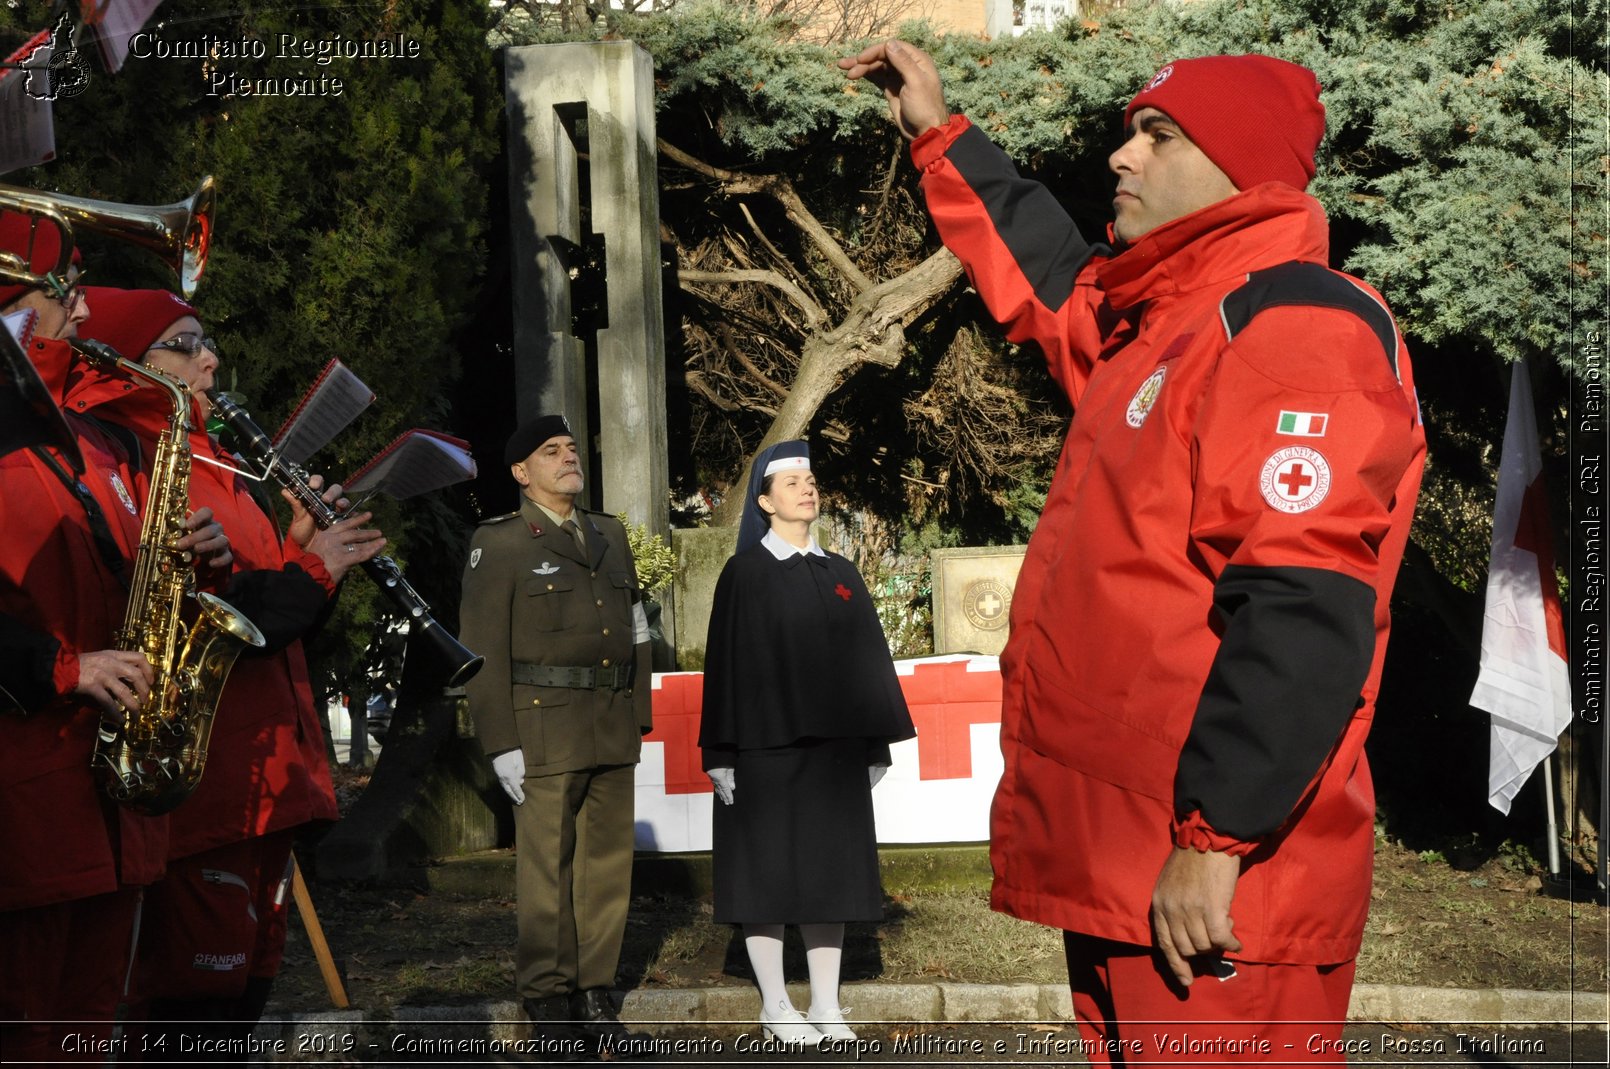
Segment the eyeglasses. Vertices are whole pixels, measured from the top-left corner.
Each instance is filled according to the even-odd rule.
[[[213,338],[203,336],[190,332],[185,332],[174,337],[151,345],[147,351],[163,349],[180,353],[188,357],[193,357],[203,348],[210,350],[216,356],[219,352],[217,344]]]
[[[49,296],[56,300],[65,310],[71,312],[76,304],[83,296],[81,285],[85,271],[81,271],[65,280],[52,273],[44,276],[45,281],[44,288]]]

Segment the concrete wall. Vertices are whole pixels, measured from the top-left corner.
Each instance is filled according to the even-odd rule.
[[[737,527],[673,529],[672,543],[678,559],[676,575],[673,586],[677,617],[675,640],[678,667],[684,671],[698,671],[703,669],[705,645],[715,585],[726,562],[734,552],[737,536]]]

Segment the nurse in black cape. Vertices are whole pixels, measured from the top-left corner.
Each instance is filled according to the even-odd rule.
[[[700,747],[718,798],[712,818],[716,922],[740,924],[762,999],[760,1023],[773,1038],[792,1045],[855,1039],[839,1004],[838,985],[845,922],[882,920],[882,900],[871,790],[891,762],[889,744],[915,735],[876,611],[861,576],[846,558],[821,550],[809,531],[820,505],[806,442],[794,440],[769,447],[755,461],[735,552],[717,583],[707,641]],[[807,1014],[793,1007],[783,982],[783,932],[786,924],[799,925],[806,950],[812,999]]]

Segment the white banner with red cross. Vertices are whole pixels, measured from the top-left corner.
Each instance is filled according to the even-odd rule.
[[[1003,767],[999,744],[1001,681],[997,658],[963,654],[895,662],[918,737],[891,746],[892,767],[872,793],[880,843],[980,842],[988,839],[989,806]],[[701,673],[656,673],[653,696],[654,731],[646,736],[636,776],[636,850],[663,852],[707,851],[711,844],[712,784],[702,769],[698,743],[703,677]]]

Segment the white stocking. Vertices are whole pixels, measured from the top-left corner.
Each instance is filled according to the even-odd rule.
[[[811,992],[811,1016],[813,1020],[839,1015],[839,986],[844,928],[843,923],[819,923],[800,925],[806,952]]]
[[[779,924],[744,924],[743,929],[747,953],[759,988],[765,1016],[775,1018],[782,1010],[793,1009],[785,986],[783,960],[783,926]]]

